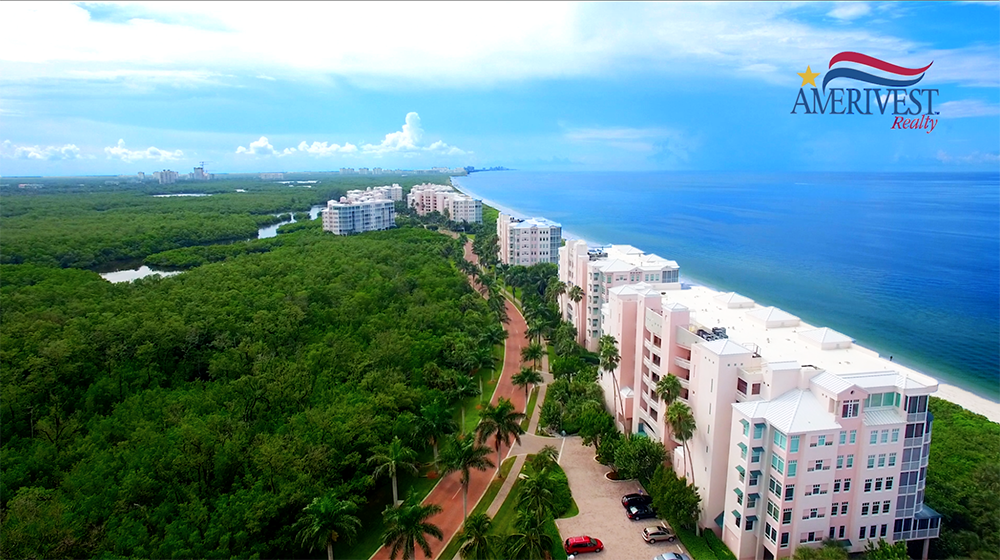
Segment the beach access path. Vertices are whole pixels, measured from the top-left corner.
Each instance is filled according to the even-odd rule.
[[[463,493],[460,481],[461,473],[456,472],[443,477],[423,501],[423,505],[436,504],[443,508],[442,512],[429,518],[428,522],[440,528],[444,536],[442,542],[432,538],[427,539],[433,554],[429,558],[436,558],[453,537],[461,528],[464,521],[463,502]],[[517,411],[524,411],[526,406],[524,391],[515,387],[510,378],[519,371],[521,366],[521,350],[528,345],[526,334],[527,326],[524,318],[513,303],[507,300],[506,305],[509,322],[503,326],[508,334],[505,344],[504,365],[490,404],[496,405],[501,397],[510,399]],[[473,470],[470,476],[468,502],[470,512],[485,493],[490,483],[496,477],[497,471],[494,467],[485,471]],[[390,560],[390,549],[383,545],[369,560]],[[478,264],[478,260],[471,250],[471,241],[464,248],[466,260]],[[501,457],[510,449],[504,445],[501,449]],[[495,450],[490,456],[491,461],[496,461]],[[490,439],[486,444],[495,449]],[[418,552],[416,557],[424,557],[423,552]]]

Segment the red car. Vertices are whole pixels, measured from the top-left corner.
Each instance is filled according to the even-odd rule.
[[[603,544],[600,540],[587,536],[579,536],[577,537],[571,537],[565,540],[564,545],[565,552],[569,555],[573,555],[588,552],[601,552],[603,549]]]

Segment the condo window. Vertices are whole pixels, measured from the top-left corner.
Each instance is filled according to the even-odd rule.
[[[799,451],[800,436],[792,436],[790,440],[789,451],[790,452],[794,453]]]
[[[756,423],[758,424],[754,424],[754,439],[759,439],[763,437],[763,434],[767,424],[760,423]]]
[[[842,418],[848,418],[857,417],[859,413],[860,404],[860,400],[852,400],[850,401],[844,401],[842,409]]]

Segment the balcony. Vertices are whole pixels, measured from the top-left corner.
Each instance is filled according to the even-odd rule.
[[[648,358],[644,356],[643,360],[643,364],[648,368],[650,372],[660,376],[661,371],[660,366],[655,364]]]
[[[690,371],[691,367],[691,362],[688,360],[678,356],[674,358],[674,362],[677,366]]]

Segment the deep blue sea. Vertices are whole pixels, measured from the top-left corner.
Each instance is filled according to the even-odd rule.
[[[679,262],[682,277],[725,291],[736,291],[766,305],[776,305],[818,326],[828,326],[895,360],[995,401],[1000,399],[1000,173],[811,173],[777,174],[641,172],[504,172],[479,173],[453,179],[455,184],[493,204],[527,216],[543,216],[561,223],[565,232],[593,243],[629,244]]]

